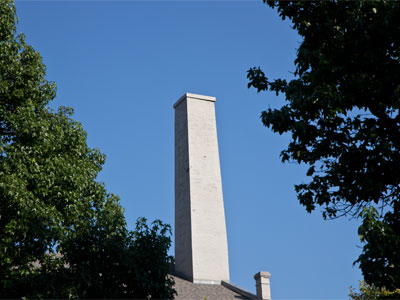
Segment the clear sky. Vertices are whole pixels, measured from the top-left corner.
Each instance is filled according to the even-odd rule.
[[[346,299],[349,285],[357,286],[361,275],[358,267],[351,265],[361,252],[357,231],[358,221],[343,219],[324,221],[319,210],[309,215],[296,199],[293,185],[307,181],[305,175],[306,167],[293,164],[281,164],[279,154],[289,142],[289,136],[274,134],[260,123],[260,114],[265,108],[282,106],[283,99],[271,93],[258,94],[247,86],[246,71],[253,66],[261,66],[269,78],[291,78],[294,67],[293,63],[300,38],[287,22],[282,21],[275,11],[258,1],[16,1],[19,29],[26,34],[28,43],[40,52],[47,66],[48,80],[55,81],[58,87],[57,97],[52,106],[72,106],[75,110],[74,118],[82,123],[88,135],[88,142],[91,147],[97,147],[108,156],[99,180],[104,181],[108,190],[120,196],[129,228],[133,228],[137,217],[144,216],[150,220],[159,219],[174,226],[174,111],[172,106],[179,97],[188,92],[217,97],[216,112],[228,240],[231,282],[255,293],[253,274],[261,270],[270,271],[272,299]]]

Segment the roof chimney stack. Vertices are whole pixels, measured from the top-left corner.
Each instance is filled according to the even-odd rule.
[[[270,280],[271,274],[268,272],[260,271],[262,272],[259,272],[254,275],[254,279],[256,280],[256,291],[257,299],[262,299],[271,300],[270,284]]]
[[[174,104],[175,112],[175,268],[176,274],[195,283],[220,284],[222,280],[229,281],[229,274],[228,251],[220,167],[215,114],[215,97],[186,93]]]

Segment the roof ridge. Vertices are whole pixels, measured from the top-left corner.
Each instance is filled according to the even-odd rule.
[[[254,294],[246,290],[241,288],[238,286],[226,281],[221,281],[221,285],[222,285],[235,292],[247,298],[252,299],[257,299],[257,296]]]

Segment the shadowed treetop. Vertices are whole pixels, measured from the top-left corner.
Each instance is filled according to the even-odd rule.
[[[282,19],[288,18],[302,38],[295,62],[294,79],[288,81],[284,79],[270,80],[260,68],[252,68],[248,71],[249,87],[254,87],[259,92],[268,90],[286,95],[286,104],[279,109],[269,109],[262,113],[262,123],[279,134],[290,132],[292,138],[287,148],[281,152],[281,160],[307,164],[310,181],[295,186],[300,203],[310,212],[318,206],[322,208],[324,218],[334,218],[345,215],[367,219],[367,215],[381,219],[395,234],[387,240],[386,249],[391,249],[400,243],[400,204],[400,113],[400,3],[396,1],[263,1],[277,10]],[[361,256],[359,262],[366,280],[390,288],[400,284],[400,253],[396,252],[388,259],[384,257]],[[373,239],[365,239],[369,234],[361,236],[370,247]],[[378,270],[382,272],[378,279],[373,273]],[[377,208],[382,210],[379,215],[372,212]],[[367,229],[365,233],[373,233]],[[374,262],[374,267],[368,264]]]

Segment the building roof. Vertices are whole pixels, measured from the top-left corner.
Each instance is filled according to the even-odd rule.
[[[256,296],[248,292],[226,282],[222,282],[221,284],[202,284],[194,283],[190,281],[180,278],[176,276],[170,275],[174,279],[175,283],[174,287],[178,294],[175,298],[177,300],[228,300],[251,299],[256,299]]]

